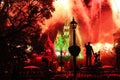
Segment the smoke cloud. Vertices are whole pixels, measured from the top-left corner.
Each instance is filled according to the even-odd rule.
[[[55,0],[55,2],[53,3],[55,7],[55,12],[53,13],[53,17],[45,22],[44,28],[44,32],[47,31],[49,31],[51,33],[50,37],[54,43],[54,41],[56,36],[56,34],[58,30],[62,30],[65,23],[68,22],[68,24],[69,24],[73,17],[74,17],[78,24],[77,29],[77,37],[79,37],[81,45],[83,45],[87,42],[89,41],[93,43],[91,44],[95,44],[94,45],[98,43],[104,44],[106,43],[113,44],[114,42],[113,33],[117,32],[117,31],[119,28],[120,22],[119,24],[120,18],[120,8],[118,3],[120,3],[119,0]]]
[[[76,33],[79,34],[81,39],[81,40],[83,44],[89,41],[93,42],[91,43],[96,43],[100,42],[103,43],[107,42],[109,43],[113,43],[113,34],[118,28],[117,23],[116,23],[114,18],[113,17],[113,13],[112,4],[109,2],[113,0],[90,0],[87,6],[84,0],[57,0],[53,3],[54,5],[56,10],[55,11],[53,14],[53,17],[45,22],[46,25],[44,25],[44,31],[51,31],[53,33],[60,29],[62,29],[65,23],[67,22],[69,23],[72,19],[72,17],[74,17],[78,24],[78,28],[77,28],[79,32],[80,33]]]

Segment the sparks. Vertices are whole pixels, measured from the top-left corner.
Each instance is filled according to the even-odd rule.
[[[120,28],[120,0],[108,0],[111,6],[112,10],[113,17],[114,21],[118,28]]]

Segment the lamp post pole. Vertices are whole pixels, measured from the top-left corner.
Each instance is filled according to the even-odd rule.
[[[79,55],[80,51],[80,47],[76,45],[76,35],[75,31],[77,24],[77,22],[75,22],[74,17],[73,19],[70,23],[71,26],[73,30],[73,45],[68,48],[69,50],[69,51],[73,57],[74,67],[74,80],[76,80],[77,71],[76,68],[76,57]]]

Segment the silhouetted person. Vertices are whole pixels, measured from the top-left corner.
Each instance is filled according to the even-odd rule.
[[[95,65],[96,67],[100,67],[102,64],[102,62],[100,60],[100,51],[97,52],[99,53],[94,53],[94,56],[95,60],[94,58]]]
[[[89,41],[87,46],[85,43],[86,53],[86,66],[91,66],[92,64],[92,52],[94,55],[94,52],[92,46],[91,47],[90,43]]]
[[[99,53],[95,53],[94,56],[95,60],[94,58],[94,61],[96,65],[99,61],[100,63],[100,54]]]

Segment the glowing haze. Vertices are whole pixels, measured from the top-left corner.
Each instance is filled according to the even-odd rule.
[[[120,28],[120,0],[109,0],[109,2],[111,6],[113,17],[113,19],[117,27]]]
[[[112,44],[114,39],[113,38],[113,33],[114,33],[118,30],[120,23],[120,5],[119,7],[120,0],[89,0],[91,1],[87,4],[85,4],[84,0],[55,0],[53,4],[54,4],[56,10],[53,14],[53,17],[50,19],[46,21],[46,25],[44,26],[48,27],[44,30],[50,30],[54,35],[54,31],[57,31],[58,29],[62,29],[63,26],[66,21],[69,22],[71,21],[73,16],[75,17],[75,19],[78,23],[77,34],[80,40],[79,40],[82,46],[83,44],[89,41],[90,41],[94,44],[98,44],[99,43],[103,44],[107,43]]]

